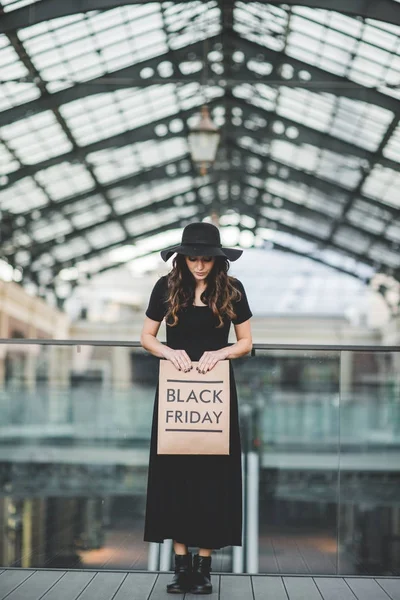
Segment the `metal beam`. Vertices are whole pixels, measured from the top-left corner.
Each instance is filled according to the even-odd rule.
[[[185,193],[198,190],[208,186],[208,181],[202,185],[190,188],[187,190],[160,200],[145,205],[120,215],[118,220],[112,219],[108,216],[100,222],[100,220],[79,229],[75,229],[68,234],[64,234],[62,244],[65,244],[74,239],[79,238],[100,227],[112,223],[119,222],[119,219],[124,220],[139,217],[143,215],[152,215],[173,207],[178,211],[180,207],[174,204],[175,199]],[[49,241],[41,243],[34,243],[31,247],[31,263],[38,259],[43,253],[49,252]],[[123,242],[119,241],[117,244],[122,245],[129,242],[125,240]],[[79,259],[88,258],[88,255],[83,255]],[[96,250],[89,255],[92,256],[96,254]],[[144,238],[148,234],[144,232]]]
[[[291,6],[301,6],[305,7],[329,10],[346,14],[355,17],[359,17],[373,19],[390,23],[396,25],[400,25],[400,8],[397,2],[390,0],[374,0],[371,2],[364,0],[290,0],[284,3]],[[271,0],[269,4],[279,5],[282,3],[275,0]],[[245,4],[251,0],[244,0]]]
[[[5,33],[30,26],[38,23],[78,13],[84,13],[94,10],[104,11],[121,6],[148,4],[148,0],[126,0],[122,2],[118,0],[68,0],[68,2],[62,2],[58,0],[43,0],[7,13],[3,16],[0,25],[0,33]],[[362,0],[289,0],[284,4],[295,5],[331,10],[357,17],[369,18],[400,25],[400,13],[398,4],[392,0],[376,0],[369,2]],[[190,0],[173,0],[174,3],[186,3]],[[273,1],[269,4],[281,4],[281,2]],[[241,0],[246,4],[252,0]]]
[[[262,171],[268,179],[278,179],[295,183],[306,185],[311,188],[318,191],[331,198],[333,203],[338,196],[343,199],[353,192],[352,188],[349,188],[330,180],[322,178],[311,172],[305,171],[297,168],[292,165],[287,164],[269,156],[265,156],[247,148],[239,146],[236,139],[231,139],[227,141],[237,150],[245,156],[257,158],[263,162]],[[382,220],[394,218],[398,218],[398,209],[374,199],[366,196],[360,193],[357,198],[372,208],[380,211]],[[275,174],[268,173],[268,165],[275,165],[277,170]],[[283,167],[288,173],[288,177],[284,178],[280,176],[280,171]],[[257,177],[259,173],[252,173]]]
[[[56,276],[66,265],[75,264],[79,264],[79,261],[88,260],[94,256],[99,256],[114,249],[126,244],[134,244],[141,239],[147,238],[162,233],[184,226],[191,219],[186,217],[182,217],[170,223],[138,234],[130,236],[130,238],[122,243],[120,242],[115,242],[107,245],[94,252],[92,251],[75,258],[69,259],[65,261],[57,261],[52,268]],[[209,214],[209,208],[205,207],[197,212],[196,217],[200,220]],[[125,263],[114,263],[108,268],[115,268]],[[104,268],[91,273],[91,275],[107,270],[108,269]]]
[[[275,240],[264,240],[272,243],[272,248],[307,258],[316,262],[322,264],[335,270],[336,271],[343,273],[364,281],[366,280],[353,271],[340,266],[333,265],[325,260],[307,252],[302,252]],[[259,218],[265,218],[248,214],[251,216],[256,219],[255,231],[259,228],[269,228],[259,224]],[[276,227],[275,231],[284,231],[284,227],[275,221]],[[303,239],[305,238],[297,232],[293,232],[292,234],[298,238]],[[341,255],[346,253],[340,248]],[[245,211],[245,207],[243,207],[243,214],[247,214]],[[286,232],[290,233],[292,232],[288,231]],[[359,261],[364,263],[364,261]]]
[[[387,144],[394,133],[399,123],[400,117],[396,115],[393,119],[381,141],[379,146],[372,159],[369,163],[369,168],[363,172],[363,174],[359,181],[357,187],[352,192],[348,194],[347,202],[343,208],[342,214],[336,219],[331,231],[331,233],[328,241],[331,241],[340,227],[345,221],[348,213],[351,209],[354,203],[362,192],[363,187],[371,173],[375,165],[382,162],[382,154]],[[389,226],[389,222],[385,225]],[[369,249],[372,248],[370,244]]]
[[[273,248],[310,259],[318,263],[329,267],[339,272],[353,276],[364,281],[365,280],[354,272],[343,267],[333,265],[323,259],[295,249],[285,245],[281,242],[272,241]],[[162,250],[164,246],[151,251],[147,251],[128,261],[120,261],[101,268],[90,274],[92,275],[120,267],[133,260],[156,254]],[[146,233],[146,237],[160,233],[186,224],[187,219],[181,219],[170,225],[161,227]],[[243,203],[239,203],[236,207],[241,209],[239,214],[249,216],[258,220],[266,217],[254,213],[253,209]],[[206,207],[197,213],[197,218],[201,219],[205,216],[209,215],[210,209]],[[116,244],[112,244],[100,250],[99,255],[109,251],[121,245],[121,243]],[[289,232],[297,237],[304,239],[300,231],[296,229],[297,230]],[[285,230],[278,221],[268,220],[277,224],[277,230]],[[228,207],[221,207],[220,215],[224,215]],[[339,249],[340,253],[348,255],[340,246]],[[59,263],[58,272],[63,268],[63,263]],[[262,227],[258,221],[255,228]],[[79,263],[81,257],[80,257],[73,262]],[[138,238],[130,240],[134,243]],[[359,262],[366,264],[364,260]],[[71,264],[70,260],[65,263]]]
[[[337,221],[333,215],[327,215],[322,208],[319,210],[295,202],[287,197],[280,194],[269,192],[272,197],[271,203],[263,203],[259,201],[257,207],[266,209],[271,208],[278,211],[282,209],[287,211],[300,217],[304,217],[315,222],[315,230],[318,230],[320,223],[327,226]],[[343,224],[352,229],[358,232],[366,238],[371,243],[380,243],[387,246],[387,250],[391,251],[391,241],[383,235],[374,233],[356,226],[354,223],[343,220]],[[254,180],[259,177],[256,174],[249,179],[237,178],[237,172],[233,171],[231,173],[232,177],[236,176],[238,183],[250,188],[256,189],[259,194],[266,192],[265,187],[257,184]],[[326,240],[326,244],[329,248],[333,242],[333,237],[330,233]],[[275,199],[280,200],[280,206],[276,207],[272,204]],[[274,179],[277,177],[269,177]]]
[[[24,46],[16,34],[12,33],[7,36],[11,44],[18,55],[21,61],[27,69],[31,76],[37,80],[37,86],[40,91],[42,96],[48,96],[48,91],[39,72],[26,51]],[[94,170],[93,165],[88,162],[85,157],[82,162],[90,178],[93,182],[95,191],[103,196],[105,203],[109,205],[111,215],[117,220],[118,216],[115,212],[113,203],[102,187]],[[68,125],[63,116],[60,112],[58,107],[54,107],[53,112],[55,119],[73,148],[73,152],[78,153],[79,147]],[[128,231],[125,230],[124,223],[120,222],[121,229],[124,230],[125,235],[128,236]]]
[[[190,159],[189,154],[185,154],[171,161],[161,163],[155,167],[138,172],[132,175],[126,176],[102,185],[103,191],[111,191],[120,188],[125,188],[132,190],[144,184],[157,184],[177,178],[177,176],[169,176],[166,171],[169,166],[179,165],[181,161]],[[79,204],[99,194],[95,189],[83,193],[68,197],[54,203],[33,210],[39,210],[41,219],[52,215],[58,215],[63,214],[63,208],[70,208],[75,204]],[[23,216],[26,222],[24,230],[30,231],[29,225],[36,222],[31,216],[33,211],[31,210],[24,213],[19,213],[18,216]],[[188,173],[181,173],[178,177],[185,177]],[[149,194],[152,190],[149,186]],[[8,238],[2,237],[3,241]]]
[[[168,125],[173,121],[177,119],[185,120],[200,110],[201,104],[201,98],[199,98],[199,105],[192,107],[188,109],[157,120],[99,141],[83,146],[77,151],[70,151],[23,168],[8,175],[8,182],[5,189],[25,177],[33,176],[40,171],[61,163],[66,162],[82,161],[89,154],[102,150],[110,148],[120,148],[128,145],[150,140],[159,141],[174,137],[182,137],[181,133],[169,133],[162,137],[157,136],[154,129],[159,125]],[[215,101],[208,103],[211,107],[217,102]]]
[[[97,94],[108,93],[122,88],[147,87],[158,84],[167,85],[173,82],[184,83],[194,81],[199,82],[199,74],[183,75],[178,68],[177,63],[188,60],[188,54],[197,55],[201,61],[203,42],[197,42],[179,49],[167,52],[116,71],[74,85],[68,88],[39,98],[0,112],[0,127],[13,123],[26,117],[59,107],[82,98]],[[165,78],[152,77],[147,79],[141,78],[141,73],[144,68],[150,68],[156,72],[160,63],[167,60],[170,62],[174,71],[172,75]],[[220,41],[220,35],[215,35],[208,40],[209,45]]]
[[[240,179],[239,172],[244,176],[262,179],[278,179],[307,185],[321,192],[335,203],[335,193],[339,195],[344,199],[352,190],[342,187],[335,183],[320,179],[284,163],[268,157],[268,159],[250,150],[241,148],[228,138],[228,145],[242,156],[243,166],[243,172],[232,170],[231,165],[228,170],[220,169],[216,173],[214,169],[210,174],[210,180],[214,185],[220,181]],[[160,183],[176,178],[167,175],[166,170],[168,166],[178,165],[181,160],[189,159],[189,155],[183,155],[176,159],[133,175],[119,179],[104,185],[104,191],[110,191],[122,187],[133,189],[145,183]],[[92,189],[91,191],[69,197],[58,202],[44,207],[40,209],[41,218],[47,218],[52,214],[62,214],[64,208],[81,203],[96,194]],[[319,211],[289,201],[287,209],[293,209],[297,212],[304,210],[308,211],[310,216],[324,215],[323,209]],[[252,157],[256,157],[264,161],[260,171],[254,172],[246,170],[245,160]],[[31,212],[21,213],[25,220],[24,231],[31,233]],[[383,211],[383,205],[377,201],[358,195],[362,200]],[[387,243],[387,239],[360,228],[375,241],[381,240]],[[388,207],[387,218],[397,216],[398,210]],[[277,174],[271,174],[268,170],[269,165],[275,165]],[[282,168],[288,170],[288,178],[281,177],[280,172]],[[3,236],[3,243],[8,238]],[[332,220],[335,215],[331,214]]]
[[[337,96],[341,96],[382,107],[394,113],[398,113],[398,99],[394,98],[375,89],[367,87],[346,77],[340,76],[288,55],[283,52],[278,52],[258,43],[239,36],[235,31],[231,31],[231,35],[235,37],[237,46],[245,55],[247,59],[257,56],[259,60],[269,63],[273,66],[270,75],[266,76],[254,74],[255,79],[260,83],[267,85],[302,88],[306,88],[315,93],[324,92]],[[293,69],[293,75],[290,80],[283,78],[280,72],[280,67],[284,64],[289,64]],[[311,79],[304,81],[299,74],[305,71],[309,73]],[[400,12],[400,6],[397,11]]]
[[[258,218],[263,218],[276,225],[276,230],[284,232],[299,238],[316,244],[320,248],[325,243],[325,239],[295,227],[293,227],[281,222],[278,218],[271,218],[270,216],[266,216],[261,210],[255,211],[254,207],[250,207],[241,202],[235,204],[236,206],[245,208],[247,214],[254,217],[255,213]],[[358,253],[343,247],[333,241],[329,244],[328,248],[332,249],[343,255],[358,261],[359,263],[374,267],[376,260],[374,260],[362,253]],[[318,227],[316,225],[316,231],[318,231]],[[263,209],[268,207],[260,207]],[[267,224],[264,228],[268,228]]]
[[[274,132],[272,139],[282,139],[296,145],[310,144],[321,149],[326,149],[338,154],[352,156],[368,161],[375,160],[375,153],[324,132],[313,129],[298,122],[278,115],[273,111],[266,110],[241,99],[231,97],[232,105],[241,107],[248,118],[252,113],[263,117],[268,123],[271,119],[281,122],[284,126],[284,130],[281,134]],[[264,135],[264,130],[261,125],[256,129],[248,129],[241,125],[234,127],[233,131],[263,142],[266,144],[273,141]],[[379,162],[382,165],[395,171],[400,171],[400,163],[382,156]],[[295,139],[286,137],[286,131],[288,127],[294,127],[298,130],[298,135]]]
[[[170,132],[159,139],[155,133],[155,128],[161,124],[168,126],[172,121],[178,118],[185,120],[200,109],[199,105],[139,127],[81,147],[78,151],[71,151],[22,168],[9,174],[6,189],[25,177],[33,176],[40,171],[63,162],[70,162],[83,160],[87,155],[104,149],[119,147],[150,140],[163,140],[173,137],[182,137],[181,133],[174,134]],[[246,111],[248,116],[252,113],[262,115],[267,121],[272,119],[280,121],[285,124],[285,129],[290,126],[296,127],[299,132],[298,136],[295,140],[286,138],[284,132],[280,137],[297,145],[308,144],[327,149],[340,154],[345,154],[363,159],[370,160],[374,157],[374,153],[355,145],[325,133],[316,130],[292,120],[278,116],[275,112],[266,110],[227,94],[226,99],[215,99],[209,103],[210,108],[219,104],[231,102],[231,106],[239,106]],[[268,143],[269,139],[264,138],[261,126],[258,130],[248,130],[243,127],[236,126],[231,130]],[[379,162],[385,167],[396,171],[400,171],[400,164],[383,156]],[[277,133],[273,133],[275,138],[279,137]]]
[[[301,252],[283,244],[275,241],[270,241],[274,249],[306,258],[323,265],[331,268],[341,273],[346,274],[361,280],[361,281],[365,281],[365,279],[361,277],[356,273],[343,267],[333,265],[322,259],[311,255],[306,252]],[[122,261],[102,268],[97,271],[98,274],[121,266],[131,261]],[[135,260],[157,254],[165,247],[160,247],[154,250],[146,252],[130,260]],[[243,211],[242,215],[254,216]],[[256,228],[261,226],[257,224]],[[221,212],[221,216],[225,213]],[[219,228],[223,231],[223,227]]]
[[[235,65],[235,70],[227,69],[227,63],[224,59],[225,72],[219,77],[211,76],[208,81],[213,85],[223,85],[227,90],[242,83],[261,83],[271,86],[278,86],[306,88],[314,92],[326,92],[337,96],[341,96],[379,106],[393,112],[398,112],[398,100],[376,90],[339,76],[289,56],[284,53],[271,50],[255,42],[242,38],[231,28],[226,28],[223,32],[206,40],[208,45],[223,41],[223,48],[229,46],[232,52],[240,49],[249,58],[262,55],[265,61],[273,64],[273,72],[267,77],[258,75],[244,65]],[[197,55],[201,61],[203,42],[196,42],[183,48],[168,52],[124,68],[70,87],[1,112],[0,117],[0,127],[44,111],[50,110],[81,98],[101,93],[106,93],[123,88],[142,88],[154,85],[167,85],[174,83],[199,82],[199,73],[183,75],[178,68],[178,63],[188,59],[188,54]],[[141,78],[141,71],[145,68],[150,68],[156,72],[159,64],[166,59],[173,65],[173,74],[167,78],[152,77],[147,79]],[[292,80],[283,79],[279,69],[282,64],[290,64],[295,71]],[[311,77],[311,81],[306,81],[298,76],[301,71],[308,71]]]
[[[97,274],[116,268],[120,267],[132,261],[152,255],[157,254],[166,247],[163,245],[158,248],[151,251],[147,251],[139,255],[134,258],[127,261],[120,261],[111,265],[103,267],[97,270],[96,273]],[[187,219],[179,219],[178,221],[174,222],[172,226],[167,226],[167,230],[164,226],[162,229],[158,228],[151,233],[151,235],[156,235],[162,232],[169,231],[176,228],[185,226],[187,223]],[[197,215],[198,221],[211,214],[209,208],[205,208],[205,209],[198,212]]]

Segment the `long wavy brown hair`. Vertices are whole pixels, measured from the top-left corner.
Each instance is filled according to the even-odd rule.
[[[201,301],[212,309],[213,313],[218,319],[219,323],[216,328],[222,328],[224,324],[224,318],[234,319],[236,315],[233,309],[233,302],[241,299],[241,292],[234,285],[235,278],[227,274],[230,266],[227,258],[223,256],[217,256],[212,269],[206,279],[207,286],[201,297]],[[172,327],[177,325],[179,320],[178,315],[178,311],[193,304],[195,295],[195,280],[186,263],[185,256],[181,254],[177,254],[173,261],[173,267],[168,276],[168,309],[166,315],[166,321],[167,325]]]

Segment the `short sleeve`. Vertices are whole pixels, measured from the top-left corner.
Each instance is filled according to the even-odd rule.
[[[147,317],[155,321],[161,322],[164,318],[167,311],[166,299],[167,283],[167,277],[163,276],[158,280],[154,286],[150,296],[148,307],[145,313]]]
[[[233,308],[236,314],[236,318],[232,320],[233,325],[238,325],[244,322],[253,316],[253,314],[250,308],[245,290],[243,285],[240,280],[235,279],[234,285],[241,293],[241,299],[233,303]]]

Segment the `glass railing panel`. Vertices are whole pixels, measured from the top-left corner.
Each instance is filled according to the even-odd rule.
[[[341,351],[340,460],[340,517],[338,525],[338,569],[341,574],[386,575],[400,575],[400,352],[382,352]]]
[[[213,555],[216,570],[270,573],[398,575],[400,571],[399,525],[400,469],[399,444],[400,432],[399,352],[266,349],[233,362],[239,398],[244,474],[244,548],[226,548]],[[168,551],[143,542],[150,431],[159,361],[138,347],[83,345],[2,344],[0,362],[0,566],[82,568],[145,569],[154,564],[168,565]]]
[[[77,346],[43,346],[33,345],[3,346],[2,377],[0,392],[0,566],[83,568],[148,568],[148,544],[143,541],[143,532],[151,419],[157,373],[157,360],[139,349],[126,347]]]
[[[339,382],[340,368],[339,351],[258,350],[252,359],[239,361],[236,368],[242,425],[242,437],[246,451],[255,452],[259,455],[260,469],[258,497],[258,563],[250,558],[245,565],[246,570],[264,573],[334,574],[336,570],[337,528],[337,501],[339,430]],[[245,530],[247,550],[256,544],[249,525]],[[251,490],[247,489],[247,496],[251,495]]]

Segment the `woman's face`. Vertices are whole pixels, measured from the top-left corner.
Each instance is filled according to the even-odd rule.
[[[215,257],[207,256],[185,256],[186,263],[189,270],[192,274],[196,282],[204,281],[213,268],[215,261]]]

